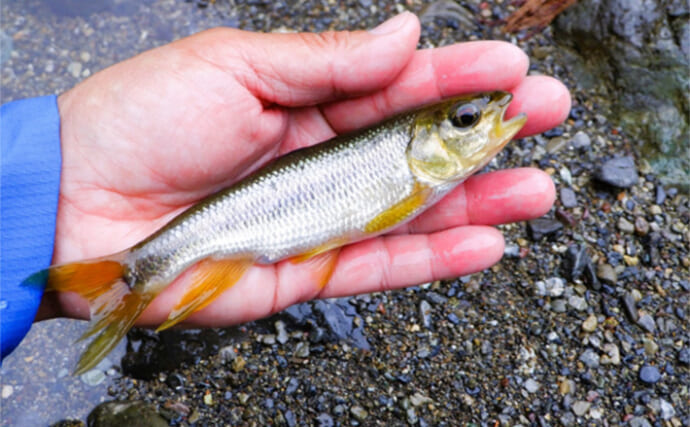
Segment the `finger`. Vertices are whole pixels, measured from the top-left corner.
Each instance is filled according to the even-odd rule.
[[[339,133],[357,129],[379,121],[393,114],[446,97],[467,93],[494,90],[508,90],[516,86],[524,79],[528,66],[528,58],[520,49],[506,42],[492,41],[482,41],[457,44],[440,48],[417,51],[403,71],[390,85],[375,93],[355,99],[340,101],[323,108],[324,115],[335,131]]]
[[[414,52],[420,31],[419,21],[415,15],[405,12],[368,31],[280,34],[269,34],[242,32],[240,37],[220,37],[210,53],[216,62],[231,72],[246,88],[263,101],[291,107],[313,105],[345,96],[353,96],[382,88],[391,82],[405,66]],[[236,62],[238,56],[245,65],[244,69],[237,69]],[[238,34],[234,31],[223,34]]]
[[[551,77],[545,76],[529,76],[516,87],[511,90],[514,97],[506,113],[507,119],[521,112],[527,113],[528,121],[515,138],[519,138],[540,133],[563,123],[568,116],[571,106],[571,98],[568,90],[563,83]]]
[[[492,172],[471,177],[436,204],[413,221],[395,230],[393,234],[408,233],[429,233],[464,225],[494,225],[527,220],[544,215],[552,207],[555,197],[555,187],[550,176],[540,170],[532,168],[519,168]]]

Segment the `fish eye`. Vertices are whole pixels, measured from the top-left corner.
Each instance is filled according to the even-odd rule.
[[[472,103],[467,103],[465,104],[461,104],[455,107],[450,113],[449,118],[453,126],[460,128],[468,128],[475,125],[479,121],[481,114],[479,107]]]

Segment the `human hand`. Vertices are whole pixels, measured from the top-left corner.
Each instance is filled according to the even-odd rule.
[[[190,205],[242,178],[273,158],[300,147],[317,143],[340,133],[372,124],[397,112],[444,97],[487,90],[510,90],[515,96],[507,116],[524,110],[530,118],[518,137],[541,132],[562,122],[570,109],[570,96],[562,84],[549,77],[525,77],[529,60],[519,49],[505,42],[474,42],[415,52],[420,26],[415,16],[406,12],[373,31],[314,34],[260,34],[228,29],[206,31],[145,53],[99,72],[59,97],[63,163],[54,257],[55,264],[97,257],[124,250],[151,234]],[[197,326],[222,326],[261,318],[304,300],[386,290],[467,274],[487,268],[499,260],[503,252],[503,237],[491,225],[537,217],[548,211],[554,200],[554,185],[547,175],[535,169],[516,169],[474,176],[428,211],[395,233],[343,247],[331,281],[321,290],[305,265],[286,262],[252,267],[236,285],[203,310],[189,317],[184,323]],[[139,319],[138,325],[157,325],[165,320],[188,284],[189,275],[185,273],[158,296]],[[87,301],[72,293],[47,293],[37,318],[60,316],[88,318]]]

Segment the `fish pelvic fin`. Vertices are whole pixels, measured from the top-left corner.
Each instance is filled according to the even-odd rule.
[[[46,284],[46,291],[61,292],[75,292],[88,301],[91,315],[90,325],[79,341],[96,335],[95,339],[90,343],[77,364],[73,375],[79,375],[95,367],[117,344],[127,332],[155,296],[151,294],[142,294],[131,289],[124,279],[125,267],[122,263],[126,251],[109,257],[55,266],[31,276],[25,281],[25,285],[36,285],[42,278]]]
[[[182,298],[171,312],[167,320],[157,328],[156,332],[170,328],[185,319],[193,313],[205,307],[226,290],[233,286],[253,263],[253,259],[217,259],[210,258],[200,261],[195,267],[191,283]]]

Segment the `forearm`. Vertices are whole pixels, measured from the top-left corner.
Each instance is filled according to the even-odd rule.
[[[43,294],[42,288],[33,286],[21,286],[22,281],[33,273],[50,265],[54,245],[56,217],[60,184],[61,158],[60,133],[60,120],[55,95],[7,103],[0,108],[1,169],[0,214],[0,324],[1,328],[0,343],[3,358],[15,348],[30,328]]]

